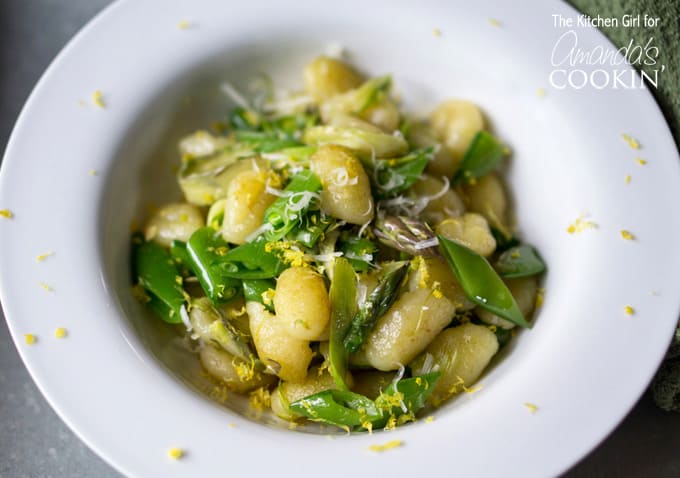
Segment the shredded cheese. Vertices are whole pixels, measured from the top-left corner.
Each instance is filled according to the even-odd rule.
[[[524,403],[524,406],[528,409],[531,414],[534,414],[538,409],[538,408],[535,404],[529,403]]]
[[[184,452],[181,448],[175,447],[173,447],[168,450],[168,456],[173,459],[177,460],[183,457],[185,453]]]
[[[369,446],[369,450],[375,452],[384,452],[384,451],[396,448],[403,446],[403,442],[400,440],[392,440],[380,445],[373,445]]]
[[[635,314],[635,311],[633,307],[629,305],[626,305],[624,308],[624,313],[629,316],[631,316]]]
[[[0,217],[7,219],[12,219],[14,216],[13,212],[11,210],[7,209],[3,209],[1,210],[0,211]]]
[[[103,97],[103,93],[99,90],[97,90],[93,92],[92,97],[92,102],[98,107],[104,109],[106,106],[106,104]]]
[[[640,143],[635,139],[627,134],[623,133],[622,136],[624,140],[631,148],[636,150],[641,148],[640,147]]]
[[[635,240],[635,236],[629,231],[624,229],[620,231],[621,237],[625,240],[626,240],[630,241]]]
[[[30,334],[24,334],[24,339],[26,344],[30,346],[31,345],[35,344],[37,340],[37,337],[33,334],[28,333]]]

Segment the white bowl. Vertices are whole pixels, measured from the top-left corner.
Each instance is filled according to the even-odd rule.
[[[680,241],[680,174],[677,151],[656,104],[646,89],[549,89],[550,50],[563,30],[552,27],[552,13],[576,17],[576,12],[558,2],[364,2],[349,0],[335,4],[299,0],[293,5],[263,1],[224,5],[220,0],[124,2],[109,7],[71,42],[42,78],[25,107],[10,141],[0,176],[0,207],[14,211],[14,219],[0,219],[0,296],[13,337],[33,378],[57,412],[85,442],[123,473],[136,476],[217,476],[223,473],[292,476],[302,464],[327,476],[363,475],[410,476],[435,468],[475,476],[543,476],[560,474],[587,453],[617,425],[644,390],[662,358],[680,309],[680,301],[673,286],[680,261],[676,246]],[[158,204],[178,196],[172,171],[177,138],[222,116],[229,104],[218,88],[225,79],[237,85],[264,70],[283,85],[299,85],[301,65],[336,41],[344,46],[357,66],[375,75],[391,71],[409,109],[425,111],[447,97],[465,97],[481,105],[497,132],[514,150],[509,177],[523,236],[536,245],[549,265],[545,301],[534,328],[523,333],[481,381],[483,390],[461,397],[439,410],[433,423],[419,422],[393,431],[328,438],[265,425],[238,414],[238,402],[224,409],[204,396],[196,362],[158,321],[150,319],[129,294],[129,224],[144,215],[149,200]],[[598,31],[578,29],[579,46],[613,48]],[[565,229],[583,212],[600,227],[570,236]],[[404,441],[401,448],[375,455],[367,447],[395,439]],[[164,454],[172,445],[186,449],[186,457],[174,464]],[[622,132],[635,136],[644,147],[634,152],[622,139]],[[89,99],[94,90],[102,90],[106,108],[96,108]],[[32,346],[24,344],[23,333],[36,333],[39,342]],[[58,325],[68,329],[67,339],[51,338]],[[635,233],[635,242],[620,238],[622,228]],[[35,257],[50,250],[55,254],[41,263]],[[644,168],[633,161],[638,154],[649,161]],[[636,308],[633,317],[623,314],[626,304]],[[535,403],[539,410],[532,415],[523,404]],[[541,87],[548,91],[544,99],[534,93]],[[176,28],[185,19],[191,28]],[[43,292],[40,282],[54,289]]]

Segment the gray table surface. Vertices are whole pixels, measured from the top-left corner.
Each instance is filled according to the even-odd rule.
[[[53,412],[33,383],[19,357],[3,319],[0,323],[0,478],[21,477],[115,477],[120,476],[82,443]],[[111,0],[0,0],[0,149],[3,150],[20,109],[38,78],[52,59],[75,32]],[[588,477],[615,476],[680,477],[680,414],[666,413],[654,407],[649,394],[645,394],[623,423],[595,451],[568,473],[568,477]]]

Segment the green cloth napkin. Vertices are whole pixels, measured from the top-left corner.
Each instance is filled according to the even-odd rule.
[[[675,139],[676,145],[680,143],[680,1],[676,0],[569,0],[574,7],[590,16],[613,17],[621,18],[624,14],[640,15],[661,18],[657,26],[652,28],[640,27],[633,27],[602,28],[603,33],[618,46],[627,45],[632,38],[638,44],[645,44],[650,37],[654,37],[654,44],[660,49],[657,64],[666,65],[666,70],[661,74],[657,89],[650,88],[663,112]],[[667,355],[651,385],[652,393],[655,401],[660,408],[680,412],[680,324],[679,324]]]

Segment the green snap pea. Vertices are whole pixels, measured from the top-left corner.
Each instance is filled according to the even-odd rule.
[[[495,314],[521,327],[530,328],[531,326],[525,319],[509,289],[484,257],[457,243],[442,236],[438,236],[440,251],[445,258],[456,275],[468,299]]]
[[[329,347],[329,359],[330,365],[329,370],[337,386],[343,390],[349,390],[345,381],[347,372],[348,354],[343,344],[343,340],[351,323],[353,317],[356,312],[356,275],[348,260],[341,258],[337,258],[334,263],[333,276],[329,290],[331,309]]]

